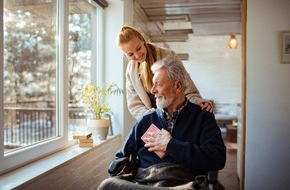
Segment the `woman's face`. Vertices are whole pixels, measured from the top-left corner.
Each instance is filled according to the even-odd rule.
[[[131,40],[126,43],[122,44],[121,47],[122,50],[125,55],[132,60],[136,61],[140,63],[144,62],[146,59],[147,51],[145,47],[144,42],[139,39],[140,38],[134,37]]]

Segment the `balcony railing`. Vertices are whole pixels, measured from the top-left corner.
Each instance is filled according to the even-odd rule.
[[[55,120],[55,112],[54,108],[25,108],[5,107],[4,110],[5,117],[4,132],[4,146],[6,150],[29,145],[36,143],[55,136],[56,135]]]
[[[21,102],[22,108],[10,106],[11,107],[4,107],[5,122],[4,123],[4,145],[5,151],[17,148],[26,146],[40,142],[56,136],[57,134],[55,114],[55,109],[53,103],[49,102]],[[86,115],[82,108],[78,108],[72,105],[69,105],[69,131],[72,133],[80,127],[84,127],[85,123],[80,124],[75,122],[75,120],[85,119]],[[42,106],[45,108],[31,108],[33,107],[37,107]]]

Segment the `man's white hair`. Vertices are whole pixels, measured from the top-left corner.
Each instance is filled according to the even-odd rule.
[[[151,66],[151,69],[154,75],[158,70],[162,69],[166,69],[168,72],[168,76],[170,80],[172,83],[176,81],[181,81],[183,90],[185,90],[186,86],[186,81],[185,76],[188,74],[182,62],[179,58],[174,57],[170,56],[172,57],[167,57],[156,62]]]

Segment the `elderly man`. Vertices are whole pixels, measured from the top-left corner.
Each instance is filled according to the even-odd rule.
[[[133,181],[140,184],[162,186],[181,185],[190,181],[194,176],[202,174],[206,171],[211,170],[219,170],[224,167],[226,159],[226,149],[220,131],[213,114],[202,109],[197,105],[193,104],[186,99],[184,92],[186,85],[185,77],[187,72],[180,60],[173,58],[166,58],[153,64],[151,68],[154,74],[151,92],[155,96],[158,109],[143,116],[134,125],[126,139],[123,146],[115,156],[117,160],[132,155],[138,156],[138,171]],[[186,189],[194,189],[192,183],[190,188],[186,187]]]

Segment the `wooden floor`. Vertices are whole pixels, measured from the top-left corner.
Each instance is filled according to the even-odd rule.
[[[220,171],[219,175],[219,179],[220,183],[224,186],[226,190],[239,190],[239,180],[237,174],[237,150],[235,144],[226,142],[226,140],[225,139],[225,143],[227,147],[227,158],[226,165],[224,169]],[[231,146],[232,145],[234,146]]]

